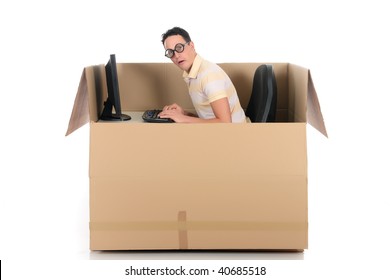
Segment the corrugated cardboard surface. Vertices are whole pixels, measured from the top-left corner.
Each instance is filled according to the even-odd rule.
[[[91,158],[90,162],[91,192],[91,249],[101,250],[134,249],[302,249],[307,247],[307,196],[305,123],[233,125],[226,124],[196,125],[175,124],[166,126],[157,124],[130,124],[91,123]],[[186,219],[180,221],[178,217],[180,212],[186,213]],[[180,231],[184,232],[186,243],[181,236]],[[108,147],[108,143],[116,144]]]
[[[71,133],[85,122],[85,106],[89,106],[90,134],[90,249],[96,250],[215,249],[307,249],[308,242],[306,121],[310,123],[326,136],[326,132],[317,96],[309,70],[299,66],[286,63],[274,63],[274,68],[278,89],[277,123],[225,124],[154,124],[138,122],[110,123],[97,121],[107,95],[104,65],[86,67],[82,76],[67,134]],[[181,71],[170,63],[124,63],[118,65],[122,111],[143,111],[147,109],[159,108],[174,102],[189,110],[193,109]],[[225,63],[220,65],[231,78],[237,89],[242,106],[246,108],[251,93],[254,71],[261,63]],[[76,100],[85,100],[89,100],[80,104]]]

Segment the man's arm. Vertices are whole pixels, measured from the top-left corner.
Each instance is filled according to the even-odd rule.
[[[203,119],[186,114],[182,108],[176,104],[169,105],[164,107],[164,110],[160,114],[160,118],[170,118],[176,122],[181,123],[232,123],[230,108],[227,97],[216,100],[216,101],[210,103],[213,111],[216,118],[210,119]]]

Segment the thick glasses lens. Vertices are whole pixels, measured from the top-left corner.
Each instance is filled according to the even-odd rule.
[[[165,56],[169,58],[173,57],[174,53],[175,52],[171,49],[167,49],[165,52]]]
[[[175,50],[176,52],[180,53],[184,51],[184,45],[180,43],[178,43],[177,45],[176,43]]]

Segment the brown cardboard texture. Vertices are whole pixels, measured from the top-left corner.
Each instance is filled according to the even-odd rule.
[[[278,89],[277,123],[215,124],[162,124],[144,123],[141,118],[142,112],[147,109],[160,108],[175,101],[187,110],[193,110],[181,72],[175,65],[167,63],[118,63],[118,71],[123,112],[133,116],[130,122],[103,122],[98,120],[107,93],[104,65],[86,67],[83,72],[68,129],[67,135],[87,122],[84,112],[89,111],[90,137],[90,250],[169,250],[173,249],[274,250],[303,250],[308,248],[308,221],[306,121],[326,136],[326,130],[309,69],[287,63],[273,63]],[[255,69],[263,63],[219,63],[231,78],[236,87],[244,110],[250,97]]]

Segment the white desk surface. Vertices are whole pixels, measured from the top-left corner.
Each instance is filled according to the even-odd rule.
[[[130,122],[137,123],[145,123],[145,122],[142,118],[144,111],[123,111],[122,114],[125,114],[130,116],[131,118]]]

